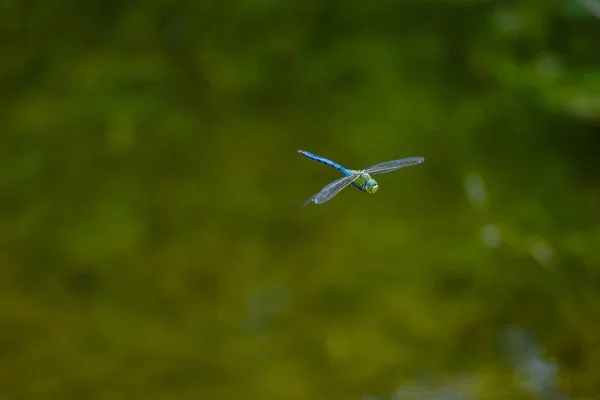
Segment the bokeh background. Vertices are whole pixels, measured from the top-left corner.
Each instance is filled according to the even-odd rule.
[[[0,1],[0,399],[598,399],[600,393],[600,19],[577,1],[311,1],[238,0],[160,1]],[[426,163],[379,177],[380,190],[374,197],[349,187],[327,204],[300,208],[301,203],[340,175],[337,171],[296,154],[297,149],[312,151],[355,169],[401,157],[424,156]]]

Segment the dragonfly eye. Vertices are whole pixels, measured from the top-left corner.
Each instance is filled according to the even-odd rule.
[[[366,188],[369,193],[373,194],[377,192],[379,188],[378,184],[377,183],[374,179],[370,179],[366,184]]]

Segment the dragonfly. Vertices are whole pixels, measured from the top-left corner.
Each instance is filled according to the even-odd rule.
[[[379,190],[379,186],[376,180],[371,177],[374,175],[382,174],[394,171],[403,167],[415,165],[425,162],[423,157],[411,157],[379,163],[362,170],[354,170],[348,169],[337,163],[328,159],[303,150],[297,152],[311,159],[325,164],[332,167],[341,172],[344,176],[332,182],[326,186],[318,193],[309,198],[302,206],[303,207],[311,203],[320,204],[324,203],[330,200],[335,196],[343,189],[351,184],[360,190],[370,194],[374,194]]]

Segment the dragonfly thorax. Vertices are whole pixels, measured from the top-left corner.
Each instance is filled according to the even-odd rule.
[[[373,194],[377,192],[379,188],[378,182],[367,173],[362,170],[360,175],[355,182],[360,189],[368,193]]]

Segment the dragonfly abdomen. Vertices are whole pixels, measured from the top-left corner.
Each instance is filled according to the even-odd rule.
[[[351,175],[352,171],[346,168],[335,162],[328,159],[303,150],[298,150],[298,154],[299,153],[313,160],[323,163],[336,169],[341,172],[346,176]]]

